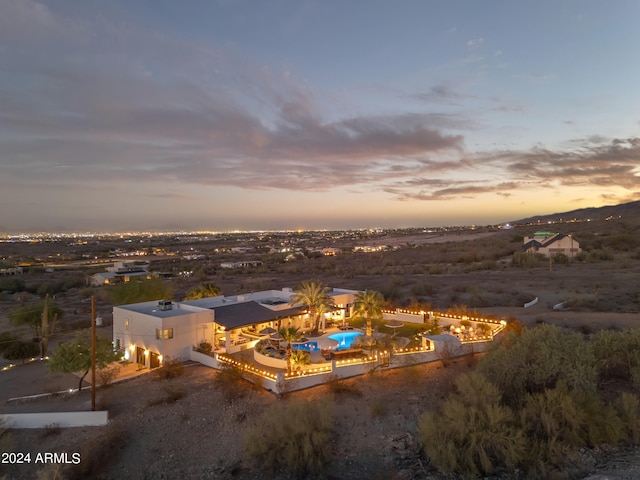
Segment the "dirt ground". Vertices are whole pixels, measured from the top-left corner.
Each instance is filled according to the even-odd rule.
[[[438,363],[416,365],[345,380],[340,391],[324,386],[291,394],[285,400],[245,383],[238,389],[229,390],[215,381],[220,372],[198,365],[187,366],[183,376],[167,380],[159,380],[147,374],[99,391],[98,407],[108,409],[110,420],[106,427],[11,431],[10,441],[14,452],[30,452],[33,459],[39,453],[49,452],[79,454],[82,462],[78,465],[68,465],[57,471],[65,478],[124,478],[147,479],[157,478],[230,479],[289,479],[288,473],[266,471],[244,454],[244,437],[267,407],[275,403],[329,398],[334,418],[334,432],[331,443],[333,455],[321,474],[304,477],[327,480],[350,479],[413,479],[444,480],[456,477],[436,474],[422,452],[416,432],[418,418],[423,412],[433,409],[452,391],[455,378],[472,367],[465,360],[459,360],[446,369]],[[574,477],[594,480],[639,478],[640,453],[636,450],[608,451],[606,458],[600,451],[584,452],[584,474]],[[82,394],[3,406],[5,411],[89,410],[90,406],[89,390]],[[51,474],[55,467],[32,464],[26,465],[2,465],[1,474],[13,479],[32,479],[44,472]],[[514,479],[518,476],[506,474],[495,478]]]
[[[109,409],[110,425],[98,428],[62,429],[54,432],[23,430],[12,434],[13,450],[33,453],[55,451],[81,454],[83,462],[90,463],[101,457],[92,448],[109,450],[110,463],[100,465],[100,473],[109,478],[288,478],[265,472],[244,457],[242,445],[245,433],[269,404],[299,399],[332,398],[336,429],[332,445],[334,460],[326,467],[327,478],[373,478],[403,470],[412,478],[424,467],[416,438],[416,422],[420,413],[430,408],[452,390],[452,378],[469,368],[460,362],[446,370],[435,364],[415,366],[345,381],[345,391],[336,395],[324,386],[291,394],[284,401],[263,390],[244,385],[241,393],[232,396],[215,382],[217,371],[198,365],[187,367],[184,376],[169,380],[156,380],[150,373],[100,391],[99,405]],[[5,412],[89,409],[89,391],[77,395],[3,406]],[[33,479],[41,466],[23,464],[4,471],[12,478]],[[170,404],[162,403],[168,392],[181,392],[185,396]],[[80,471],[81,466],[69,466],[68,475]]]

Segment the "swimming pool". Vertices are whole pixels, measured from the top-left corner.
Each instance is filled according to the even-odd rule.
[[[311,352],[320,350],[316,341],[309,341],[308,342],[302,343],[294,343],[293,346],[294,348]]]
[[[362,333],[357,331],[349,331],[347,332],[342,332],[333,334],[328,336],[328,338],[332,339],[338,342],[338,350],[342,349],[346,349],[350,348],[355,338],[362,335]]]

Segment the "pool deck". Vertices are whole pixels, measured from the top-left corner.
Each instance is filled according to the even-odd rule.
[[[238,361],[256,366],[263,370],[274,374],[278,372],[281,372],[285,369],[280,369],[264,365],[255,361],[253,354],[254,350],[253,348],[244,350],[228,355],[232,358]],[[353,327],[348,330],[341,329],[336,327],[332,327],[324,330],[322,334],[314,337],[307,337],[309,342],[315,342],[321,339],[327,338],[331,335],[338,333],[343,333],[352,332],[364,334],[363,330]],[[326,363],[327,361],[322,355],[321,350],[309,352],[311,363]]]

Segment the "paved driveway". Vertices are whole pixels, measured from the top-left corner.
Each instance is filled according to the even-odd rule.
[[[72,388],[77,390],[79,379],[72,374],[49,373],[47,369],[47,362],[38,360],[24,365],[19,364],[5,371],[0,371],[0,408],[9,398],[46,393],[50,393]],[[87,386],[86,382],[83,386]]]

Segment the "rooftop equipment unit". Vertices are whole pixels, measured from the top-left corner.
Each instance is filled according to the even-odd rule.
[[[162,300],[158,302],[158,310],[163,311],[173,310],[172,309],[172,302],[169,300]]]

